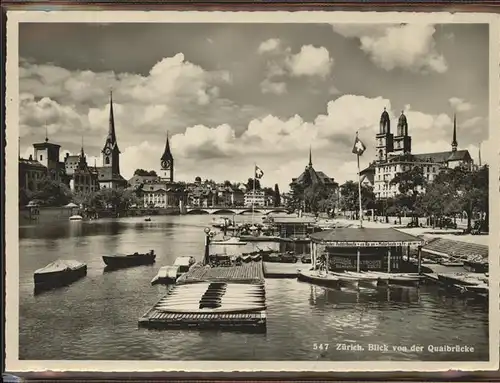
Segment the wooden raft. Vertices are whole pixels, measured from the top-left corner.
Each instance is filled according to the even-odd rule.
[[[261,332],[265,332],[267,319],[265,310],[252,312],[234,313],[171,313],[163,311],[158,308],[168,295],[168,294],[160,299],[154,306],[139,319],[139,327],[157,329],[222,328],[228,330],[241,330]],[[262,262],[250,262],[240,266],[220,267],[194,267],[178,279],[176,285],[189,284],[204,282],[221,282],[251,284],[264,284],[264,276]]]
[[[263,283],[264,277],[262,262],[253,262],[245,263],[239,266],[217,267],[207,267],[203,266],[191,268],[188,272],[184,274],[177,280],[177,284],[184,284],[208,281],[213,281],[237,283]]]

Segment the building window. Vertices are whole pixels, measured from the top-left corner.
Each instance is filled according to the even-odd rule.
[[[43,159],[43,155],[40,155],[40,161],[44,160]]]
[[[105,157],[105,163],[107,166],[110,162],[110,161],[109,157]]]

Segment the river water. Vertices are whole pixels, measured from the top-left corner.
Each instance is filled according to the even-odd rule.
[[[433,286],[427,286],[354,291],[331,290],[290,279],[266,279],[268,321],[266,334],[211,331],[156,331],[137,328],[138,319],[166,292],[167,286],[151,286],[150,282],[160,266],[172,264],[177,256],[192,255],[199,259],[203,257],[204,235],[203,229],[211,223],[213,216],[202,215],[153,217],[152,223],[139,217],[85,222],[66,222],[20,227],[20,324],[19,345],[20,359],[65,360],[357,360],[433,360],[437,361],[488,360],[488,308],[484,303],[451,296]],[[69,286],[37,295],[33,294],[33,271],[57,259],[75,259],[86,263],[89,269],[86,277]],[[116,253],[144,252],[152,249],[157,253],[156,265],[105,272],[101,256]],[[428,346],[472,346],[475,351],[467,353],[429,352]],[[337,344],[364,346],[365,352],[337,350]],[[369,344],[389,345],[386,352],[368,350]],[[407,346],[406,352],[392,350],[392,346]],[[422,351],[411,350],[412,345],[424,346]],[[238,216],[237,220],[249,220],[248,216]]]

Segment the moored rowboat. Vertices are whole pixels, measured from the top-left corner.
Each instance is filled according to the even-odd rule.
[[[57,260],[40,269],[36,270],[34,273],[35,290],[41,290],[48,288],[57,287],[67,285],[83,277],[87,274],[87,265],[83,263],[73,260]]]
[[[298,273],[298,280],[305,282],[316,284],[328,287],[336,288],[340,288],[340,282],[339,278],[333,275],[329,274],[321,274],[317,271],[313,270],[309,270],[305,271],[300,270]]]
[[[155,262],[156,255],[152,249],[150,252],[141,254],[137,252],[132,254],[122,255],[102,256],[103,260],[106,265],[111,268],[121,268],[126,267],[143,265],[152,264]]]

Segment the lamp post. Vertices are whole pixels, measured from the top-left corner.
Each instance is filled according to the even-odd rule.
[[[211,235],[211,231],[209,227],[207,227],[204,229],[205,235],[205,247],[204,260],[204,264],[207,265],[209,264],[209,251]]]

